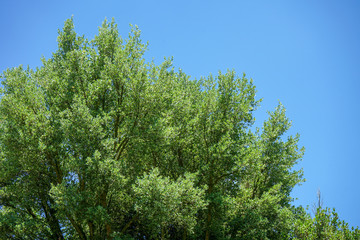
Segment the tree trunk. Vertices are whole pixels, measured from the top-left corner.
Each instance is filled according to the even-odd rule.
[[[45,214],[46,220],[50,227],[50,229],[52,233],[53,238],[57,240],[62,240],[64,239],[60,226],[59,222],[55,215],[56,215],[56,210],[49,206],[47,201],[45,199],[41,199],[41,203]],[[51,202],[51,200],[48,201]]]
[[[212,202],[210,202],[208,206],[207,212],[206,223],[206,231],[205,240],[209,240],[210,238],[210,227],[212,219]],[[211,176],[209,182],[208,195],[210,195],[213,191],[213,181]]]

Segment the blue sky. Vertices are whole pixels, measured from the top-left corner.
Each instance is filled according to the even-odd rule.
[[[41,65],[40,56],[50,57],[57,48],[57,29],[62,28],[64,21],[74,15],[76,32],[92,39],[105,18],[115,18],[122,36],[126,37],[130,29],[129,24],[137,24],[142,31],[142,39],[149,42],[149,50],[145,56],[159,64],[165,57],[173,56],[175,66],[195,78],[230,69],[236,70],[240,76],[244,71],[249,78],[253,78],[258,91],[257,97],[264,99],[256,115],[259,126],[266,117],[266,111],[273,110],[280,100],[287,109],[287,115],[294,122],[290,134],[300,133],[301,139],[300,144],[307,149],[303,161],[298,165],[304,169],[306,182],[294,190],[293,196],[299,199],[295,204],[312,205],[316,200],[316,192],[319,187],[324,199],[324,206],[335,207],[341,218],[355,226],[360,226],[360,160],[359,151],[360,121],[360,2],[347,0],[337,1],[328,0],[276,1],[239,1],[105,1],[18,1],[3,0],[1,4],[0,25],[1,32],[0,43],[0,71],[23,64],[34,68]]]

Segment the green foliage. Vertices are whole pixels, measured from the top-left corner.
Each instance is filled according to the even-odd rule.
[[[319,239],[344,240],[355,240],[360,239],[360,229],[352,227],[351,230],[349,226],[345,221],[340,220],[338,215],[334,209],[324,208],[318,207],[314,218],[312,218],[302,210],[298,215],[299,216],[295,223],[294,239],[306,239],[315,240]]]
[[[145,174],[144,177],[137,180],[133,187],[135,194],[136,202],[135,209],[138,214],[142,222],[147,222],[150,227],[152,232],[151,235],[155,237],[159,232],[164,231],[171,225],[175,225],[183,230],[192,233],[193,229],[196,224],[196,213],[205,207],[206,203],[204,200],[204,190],[194,187],[194,176],[187,174],[183,177],[179,177],[176,181],[172,182],[169,178],[160,176],[157,167],[148,174]]]
[[[291,123],[285,115],[285,109],[280,103],[261,129],[253,129],[254,118],[253,113],[262,101],[255,99],[256,90],[252,81],[231,71],[193,81],[183,71],[174,71],[171,58],[158,65],[144,61],[143,55],[147,47],[140,39],[140,31],[134,26],[126,40],[119,36],[116,24],[105,20],[94,39],[90,41],[75,33],[73,19],[69,19],[59,32],[58,49],[49,60],[43,59],[43,66],[35,70],[25,69],[21,66],[3,72],[0,108],[0,239],[252,239],[310,239],[317,234],[337,234],[341,232],[356,239],[358,232],[345,231],[347,225],[337,223],[327,212],[314,221],[305,214],[294,211],[290,194],[293,187],[303,181],[301,170],[294,170],[294,166],[301,160],[304,150],[298,147],[299,136],[287,136]],[[337,230],[332,232],[329,227],[335,221]]]

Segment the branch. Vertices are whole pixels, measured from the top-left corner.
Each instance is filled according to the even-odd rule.
[[[137,213],[136,213],[129,222],[125,225],[121,231],[122,234],[125,233],[125,232],[137,218],[139,214]]]

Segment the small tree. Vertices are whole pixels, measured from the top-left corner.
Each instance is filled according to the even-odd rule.
[[[316,214],[318,210],[318,209],[322,209],[323,207],[323,197],[322,197],[320,189],[318,189],[317,192],[317,199],[316,203],[313,203],[313,205],[312,210],[314,215],[316,215]]]

